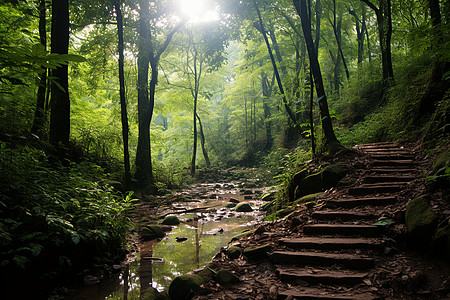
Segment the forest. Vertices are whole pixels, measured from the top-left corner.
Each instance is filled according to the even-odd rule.
[[[334,163],[353,164],[361,158],[355,145],[393,143],[404,146],[397,156],[397,162],[407,149],[414,149],[413,164],[423,188],[410,189],[415,198],[426,194],[439,221],[433,221],[435,233],[443,231],[443,253],[450,254],[450,235],[448,185],[450,178],[449,126],[450,114],[450,2],[435,0],[278,0],[274,1],[260,0],[1,0],[0,9],[0,269],[4,275],[0,295],[22,299],[64,299],[68,284],[93,275],[106,279],[130,252],[130,239],[142,239],[143,228],[163,216],[163,212],[181,199],[180,191],[204,184],[224,188],[229,184],[241,188],[242,198],[248,189],[262,189],[254,198],[270,196],[270,206],[262,206],[267,214],[266,222],[275,222],[298,212],[299,198],[311,194],[316,204],[322,198],[318,194],[340,186],[360,183],[349,175],[317,190],[301,187],[300,181]],[[141,290],[141,299],[164,299],[161,294],[144,297]],[[28,286],[26,290],[8,288],[18,284]]]

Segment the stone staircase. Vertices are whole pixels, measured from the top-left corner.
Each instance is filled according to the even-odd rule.
[[[345,195],[337,199],[329,199],[324,206],[312,214],[310,224],[304,226],[302,234],[299,238],[283,238],[279,240],[279,246],[271,255],[271,260],[276,268],[276,273],[280,280],[287,283],[287,289],[278,291],[278,299],[382,299],[370,285],[370,276],[380,267],[377,263],[377,257],[383,256],[384,242],[384,227],[373,225],[380,218],[375,208],[395,204],[399,193],[407,187],[408,183],[416,179],[417,172],[414,165],[414,157],[397,144],[389,143],[368,144],[355,147],[369,155],[371,159],[371,165],[361,171],[363,180],[355,186],[347,188]]]

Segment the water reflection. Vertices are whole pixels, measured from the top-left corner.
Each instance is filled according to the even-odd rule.
[[[181,224],[173,229],[167,236],[160,241],[151,241],[140,244],[140,251],[133,260],[124,267],[121,273],[117,274],[101,284],[93,286],[84,287],[65,299],[90,300],[104,299],[117,300],[138,300],[148,288],[153,287],[161,291],[167,289],[173,279],[177,276],[205,266],[221,248],[227,244],[233,236],[241,232],[246,228],[256,223],[255,217],[257,214],[237,214],[230,217],[225,216],[214,222],[212,217],[198,220],[193,220],[195,216],[193,214],[183,216],[182,219],[193,219],[189,222]],[[188,238],[182,242],[178,242],[176,238]]]

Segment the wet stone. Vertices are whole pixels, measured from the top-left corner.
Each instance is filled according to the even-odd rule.
[[[245,203],[240,203],[235,207],[235,211],[238,212],[252,212],[253,210],[251,206],[249,205],[251,204]]]

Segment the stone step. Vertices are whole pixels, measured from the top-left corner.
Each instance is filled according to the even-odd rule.
[[[385,166],[394,167],[410,167],[414,166],[414,161],[410,159],[406,160],[375,160],[372,162],[372,166],[379,167],[387,167]]]
[[[375,215],[357,212],[341,211],[317,211],[312,214],[313,219],[314,218],[320,220],[339,220],[346,221],[350,220],[367,219],[373,219],[377,217]]]
[[[382,241],[378,239],[349,238],[332,238],[310,237],[304,237],[302,238],[284,238],[279,240],[280,243],[287,246],[291,248],[302,249],[330,250],[353,249],[372,249],[377,250],[382,248]]]
[[[417,173],[417,170],[415,169],[401,168],[390,167],[388,168],[384,168],[380,167],[382,168],[373,168],[369,169],[370,172],[378,174],[412,174]]]
[[[398,176],[392,175],[379,175],[377,176],[367,176],[364,178],[364,182],[369,183],[377,183],[396,182],[408,182],[412,181],[417,178],[414,176],[402,176],[396,175]]]
[[[356,145],[355,148],[362,149],[366,149],[383,148],[400,148],[400,146],[398,144],[394,143],[372,143],[370,144]]]
[[[375,194],[384,193],[393,193],[398,192],[404,189],[405,187],[405,183],[391,182],[393,183],[373,184],[364,184],[357,187],[353,187],[348,189],[348,194],[353,196],[357,195],[359,196]]]
[[[364,256],[348,254],[344,254],[307,252],[276,251],[274,251],[270,257],[273,263],[278,264],[276,263],[294,264],[298,265],[323,266],[341,265],[350,269],[368,269],[374,267],[374,261],[372,258]]]
[[[404,150],[406,149],[398,148],[393,148],[373,147],[375,148],[371,148],[361,149],[361,150],[369,154],[373,153],[377,153],[377,152],[381,153],[385,153],[389,152],[394,153],[405,153],[410,154],[411,152]]]
[[[398,153],[387,152],[385,153],[380,153],[376,152],[378,153],[370,154],[371,159],[372,158],[378,160],[410,160],[414,158],[414,156],[410,154]]]
[[[383,206],[395,204],[397,200],[396,197],[390,196],[386,196],[388,197],[381,197],[359,198],[354,198],[334,200],[328,200],[326,204],[327,207],[334,207],[351,208],[361,206]]]
[[[305,225],[303,228],[303,233],[307,235],[337,235],[354,236],[358,236],[371,237],[380,235],[382,231],[382,228],[372,225],[364,225],[342,224],[313,224],[311,225]]]
[[[286,282],[294,281],[299,280],[305,281],[309,283],[318,283],[330,285],[353,285],[362,282],[368,275],[368,273],[351,271],[316,270],[308,270],[289,268],[280,267],[276,269],[276,273],[280,280]]]
[[[277,297],[278,300],[281,300],[289,298],[292,299],[317,300],[367,300],[384,299],[383,297],[379,297],[371,293],[365,292],[358,293],[358,292],[353,290],[350,292],[344,292],[328,291],[316,288],[307,287],[303,287],[300,289],[292,288],[284,291],[280,291]]]

